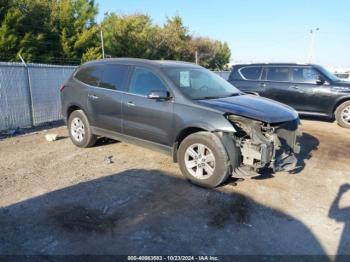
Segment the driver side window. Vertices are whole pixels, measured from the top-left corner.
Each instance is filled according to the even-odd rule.
[[[130,86],[130,93],[147,96],[153,91],[166,91],[167,89],[159,77],[154,74],[154,73],[147,69],[141,68],[136,68],[133,73]]]
[[[297,67],[292,69],[292,76],[293,82],[302,83],[308,83],[315,84],[319,77],[319,74],[312,68],[299,68]]]

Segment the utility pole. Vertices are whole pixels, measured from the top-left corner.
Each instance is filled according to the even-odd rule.
[[[196,49],[195,54],[195,63],[198,64],[198,52]]]
[[[318,26],[317,28],[313,29],[310,30],[311,37],[310,44],[309,54],[308,57],[309,63],[312,63],[314,59],[315,40],[315,36],[316,32],[320,31],[319,30]]]
[[[104,42],[103,37],[102,24],[100,27],[100,34],[101,42],[102,56],[103,60],[105,57]]]

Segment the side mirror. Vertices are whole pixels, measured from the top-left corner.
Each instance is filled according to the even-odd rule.
[[[326,82],[325,79],[323,79],[320,75],[316,81],[317,86],[318,85],[322,85]]]
[[[156,91],[152,91],[147,95],[148,99],[165,100],[169,99],[170,97],[169,92],[167,91],[160,90],[158,91],[154,90]]]

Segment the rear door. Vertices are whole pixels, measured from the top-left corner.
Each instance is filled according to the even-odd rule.
[[[122,131],[122,106],[123,96],[127,86],[130,71],[130,67],[126,65],[116,64],[107,64],[103,65],[100,65],[101,76],[96,86],[91,86],[88,97],[88,107],[95,126],[101,128],[121,133]]]
[[[260,79],[262,72],[262,66],[244,66],[239,68],[238,67],[237,71],[232,74],[229,81],[230,82],[236,87],[242,91],[247,93],[258,94],[262,94],[264,91],[264,86],[261,82]]]
[[[74,100],[79,102],[78,106],[82,108],[86,113],[91,125],[96,125],[95,118],[92,113],[91,109],[90,100],[89,96],[92,88],[97,88],[101,80],[102,72],[102,66],[93,64],[91,65],[82,66],[74,75],[74,79],[80,81],[79,85],[72,87],[75,89],[74,96]],[[81,87],[83,88],[76,88]]]
[[[265,91],[263,96],[277,101],[288,105],[292,107],[296,108],[297,103],[297,99],[299,95],[299,90],[295,89],[291,81],[291,68],[287,66],[265,66],[261,82],[264,86]]]
[[[123,99],[123,128],[124,134],[130,136],[153,142],[164,145],[171,146],[170,135],[172,133],[173,125],[173,103],[172,99],[166,100],[149,99],[148,96],[151,91],[169,91],[165,83],[156,73],[149,69],[141,67],[136,67],[133,71],[128,92]]]

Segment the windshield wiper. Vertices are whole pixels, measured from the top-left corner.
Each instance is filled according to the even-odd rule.
[[[221,98],[223,97],[215,96],[204,96],[206,97],[195,98],[192,100],[201,100],[212,99],[216,99]]]
[[[244,93],[236,92],[238,93],[233,93],[227,96],[228,97],[236,96],[241,95],[245,94]]]
[[[207,96],[199,98],[195,98],[194,100],[200,100],[213,99],[217,99],[230,97],[235,96],[242,95],[242,93],[234,93],[224,96]]]

